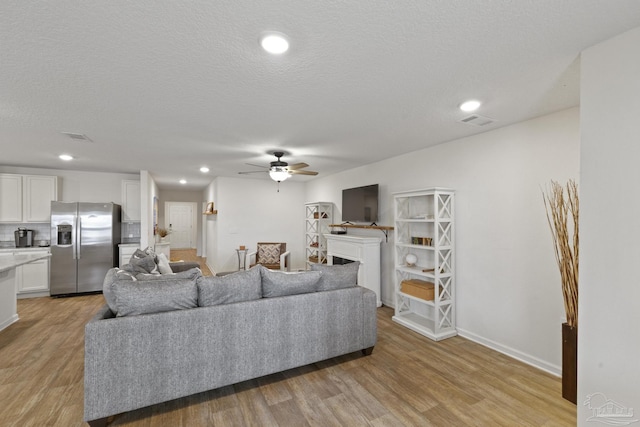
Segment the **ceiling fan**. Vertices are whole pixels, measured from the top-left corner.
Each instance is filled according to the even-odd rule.
[[[278,160],[270,162],[269,167],[247,163],[248,165],[268,169],[266,170],[242,172],[237,172],[240,174],[247,174],[268,172],[271,178],[278,183],[287,179],[292,175],[296,174],[303,175],[311,175],[313,176],[318,175],[318,172],[305,170],[301,170],[310,166],[305,163],[298,163],[290,165],[286,162],[280,159],[286,154],[281,151],[276,151],[272,153]]]

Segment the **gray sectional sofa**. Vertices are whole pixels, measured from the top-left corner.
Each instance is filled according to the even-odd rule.
[[[104,293],[107,303],[85,327],[85,419],[91,426],[106,425],[109,416],[305,365],[357,351],[370,355],[376,342],[376,294],[355,284],[358,265],[345,266],[318,266],[317,271],[290,273],[271,271],[259,266],[248,270],[220,277],[203,277],[198,269],[147,279],[129,280],[114,269],[105,276]]]

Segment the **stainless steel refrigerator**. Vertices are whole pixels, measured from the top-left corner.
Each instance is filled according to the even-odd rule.
[[[121,208],[118,204],[108,203],[61,202],[53,201],[51,207],[51,263],[50,292],[52,296],[101,291],[104,278],[106,273],[109,269],[118,265],[118,245],[121,240]]]

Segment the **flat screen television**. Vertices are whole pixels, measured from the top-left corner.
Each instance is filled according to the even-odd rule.
[[[378,184],[346,189],[342,190],[342,222],[360,222],[373,223],[378,220]]]

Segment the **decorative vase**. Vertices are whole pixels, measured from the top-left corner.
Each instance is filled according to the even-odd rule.
[[[563,398],[575,404],[577,400],[577,327],[573,327],[566,323],[562,323],[562,339],[563,343],[562,348],[562,394]]]

